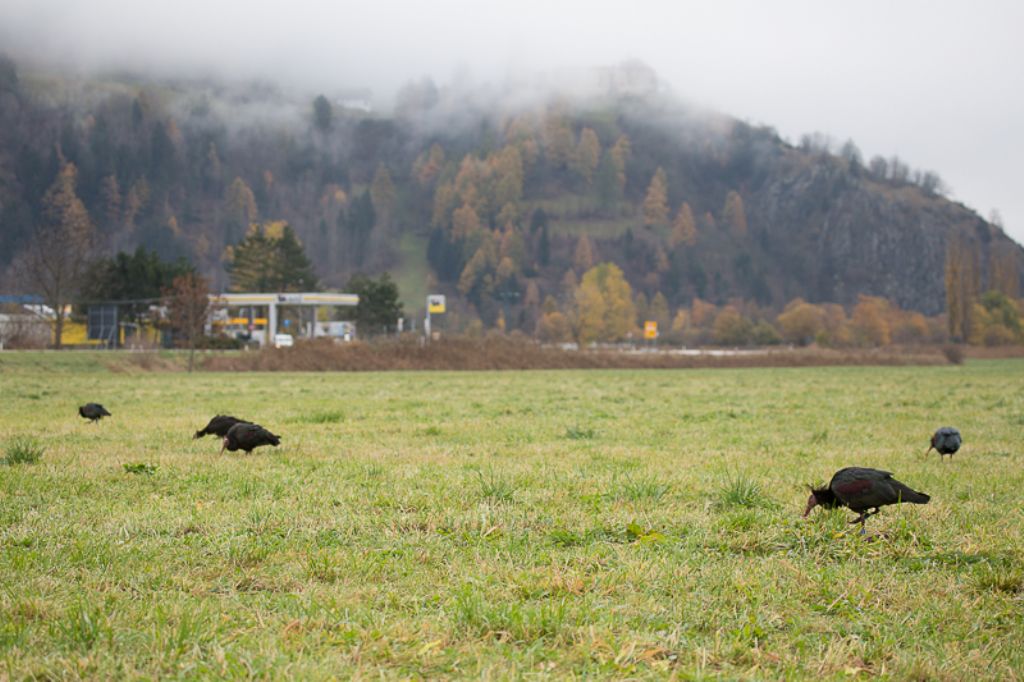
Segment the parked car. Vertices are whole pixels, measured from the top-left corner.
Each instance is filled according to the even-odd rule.
[[[276,348],[291,347],[294,345],[294,339],[292,335],[288,334],[279,334],[274,335],[274,345]]]

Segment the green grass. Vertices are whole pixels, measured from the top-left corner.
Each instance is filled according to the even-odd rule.
[[[428,290],[428,276],[430,272],[426,257],[427,247],[427,237],[410,232],[405,232],[399,238],[397,251],[400,262],[392,271],[392,275],[401,294],[401,301],[407,314],[425,309],[427,295],[435,292]]]
[[[35,438],[18,436],[14,438],[8,443],[4,449],[5,456],[2,462],[10,466],[21,464],[33,464],[39,461],[44,452],[43,448]]]
[[[153,464],[141,462],[137,462],[135,463],[127,463],[123,464],[123,468],[127,473],[147,475],[152,475],[156,473],[158,466]]]
[[[245,374],[111,372],[72,354],[0,354],[0,447],[30,435],[46,453],[34,466],[0,466],[0,678],[370,678],[849,679],[1018,679],[1024,676],[1024,468],[1021,461],[1024,361],[991,361],[947,367],[480,373]],[[808,486],[851,464],[884,468],[933,498],[928,506],[889,507],[868,521],[869,537],[859,537],[850,512],[818,510],[802,520]],[[217,412],[253,419],[282,436],[282,447],[219,456],[217,439],[192,440],[191,434]],[[947,423],[960,427],[966,444],[952,461],[921,457],[933,429]],[[102,402],[115,417],[86,424],[75,410],[90,399]]]

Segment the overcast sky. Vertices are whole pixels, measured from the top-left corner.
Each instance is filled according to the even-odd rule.
[[[913,168],[936,171],[953,190],[953,195],[986,217],[997,208],[1010,235],[1024,243],[1024,189],[1019,185],[1024,156],[1024,1],[738,0],[675,1],[525,0],[361,0],[0,0],[0,49],[101,67],[153,68],[163,73],[211,71],[222,76],[261,76],[317,91],[369,86],[380,99],[408,81],[428,75],[441,85],[456,77],[501,82],[507,75],[609,65],[633,58],[646,62],[678,96],[757,124],[769,124],[791,141],[816,130],[842,141],[852,137],[866,157],[897,154]]]

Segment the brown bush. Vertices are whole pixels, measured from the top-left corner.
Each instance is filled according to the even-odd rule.
[[[962,347],[952,344],[947,344],[942,347],[942,353],[950,364],[957,365],[963,364],[964,358],[964,352]]]
[[[258,352],[210,356],[201,367],[209,371],[337,371],[580,369],[618,368],[637,369],[736,367],[786,367],[836,365],[887,365],[940,364],[944,359],[934,350],[904,349],[894,352],[880,350],[776,349],[725,355],[684,355],[677,352],[645,352],[616,349],[575,351],[540,345],[530,340],[496,337],[477,339],[450,337],[428,343],[415,336],[398,339],[340,344],[324,340],[297,343],[293,348],[267,349]]]

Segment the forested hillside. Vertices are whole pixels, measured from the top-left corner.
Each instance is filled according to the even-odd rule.
[[[0,270],[15,260],[31,241],[44,212],[43,197],[66,163],[77,167],[77,191],[95,227],[97,246],[104,256],[145,245],[169,260],[183,255],[212,280],[215,289],[228,288],[225,257],[255,224],[290,224],[312,261],[321,288],[342,288],[354,273],[392,272],[410,313],[420,309],[426,292],[446,292],[453,301],[454,319],[535,331],[545,316],[578,304],[586,279],[605,295],[622,280],[633,313],[656,303],[662,318],[700,302],[778,311],[793,299],[853,305],[860,295],[883,297],[904,309],[935,315],[946,310],[948,297],[961,308],[992,288],[1013,299],[1019,295],[1024,253],[1001,229],[944,196],[940,177],[911,170],[901,159],[863,159],[852,141],[834,148],[817,137],[789,145],[772,130],[688,107],[659,89],[655,75],[635,64],[599,71],[586,91],[570,98],[525,91],[440,89],[427,80],[400,91],[394,114],[377,114],[342,96],[292,95],[270,84],[158,81],[126,76],[80,78],[23,69],[5,57],[0,66]]]

